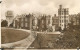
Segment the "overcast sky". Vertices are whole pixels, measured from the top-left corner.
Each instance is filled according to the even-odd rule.
[[[52,15],[57,14],[58,9],[60,4],[62,4],[64,8],[69,8],[69,13],[72,14],[76,14],[80,12],[80,0],[2,0],[1,6],[2,6],[1,18],[4,19],[5,19],[5,12],[8,10],[12,10],[14,13],[14,15],[18,14],[29,13],[37,13],[48,14]]]

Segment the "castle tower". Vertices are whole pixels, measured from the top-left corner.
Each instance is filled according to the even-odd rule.
[[[59,5],[58,13],[59,21],[59,28],[60,26],[63,31],[65,27],[66,29],[69,22],[69,13],[68,8],[63,8],[62,5]]]
[[[14,16],[12,11],[7,11],[6,14],[6,19],[8,22],[8,28],[11,23],[12,23]]]

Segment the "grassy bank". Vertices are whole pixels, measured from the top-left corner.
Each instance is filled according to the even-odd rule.
[[[1,42],[2,44],[6,43],[10,43],[18,41],[28,37],[29,35],[29,33],[24,31],[12,29],[7,29],[9,28],[5,29],[7,28],[1,28]]]

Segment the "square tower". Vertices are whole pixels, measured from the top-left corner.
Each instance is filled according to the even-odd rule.
[[[68,8],[63,8],[62,5],[59,5],[58,13],[59,21],[59,28],[60,26],[63,31],[65,27],[66,28],[67,28],[69,21],[69,13]]]

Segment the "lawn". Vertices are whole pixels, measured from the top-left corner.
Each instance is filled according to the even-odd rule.
[[[4,28],[1,28],[1,42],[2,44],[6,43],[10,43],[14,42],[27,38],[30,34],[30,33],[23,31],[14,29],[10,29],[6,28],[8,29]]]

